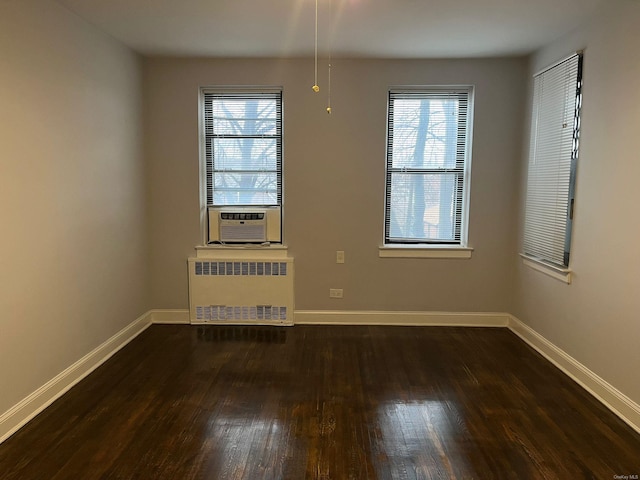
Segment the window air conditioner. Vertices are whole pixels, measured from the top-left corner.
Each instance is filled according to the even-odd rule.
[[[281,210],[279,206],[271,207],[208,207],[208,243],[281,243]]]

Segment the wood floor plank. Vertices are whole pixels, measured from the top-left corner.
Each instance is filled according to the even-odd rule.
[[[369,479],[610,479],[617,475],[640,475],[640,436],[508,330],[484,328],[349,326],[241,327],[154,325],[0,446],[0,476],[3,480],[132,479],[228,480]]]

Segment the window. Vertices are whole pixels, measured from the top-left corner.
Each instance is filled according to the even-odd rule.
[[[466,227],[467,229],[472,105],[472,87],[426,87],[422,89],[393,90],[389,92],[386,177],[385,228],[385,245],[406,244],[466,245]]]
[[[239,206],[252,205],[269,206],[282,204],[282,90],[263,90],[259,91],[237,90],[210,90],[206,89],[202,91],[204,122],[204,153],[206,182],[202,182],[206,193],[206,206]]]
[[[561,268],[569,266],[571,234],[574,204],[575,175],[579,144],[582,79],[582,54],[577,54],[535,76],[534,84],[530,152],[528,170],[523,254],[536,260]]]

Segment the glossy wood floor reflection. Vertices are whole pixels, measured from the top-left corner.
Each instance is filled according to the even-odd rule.
[[[366,326],[206,327],[154,325],[0,447],[0,476],[3,480],[98,479],[217,479],[612,479],[616,475],[640,475],[640,436],[506,329]]]

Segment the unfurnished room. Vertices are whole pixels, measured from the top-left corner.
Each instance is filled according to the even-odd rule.
[[[640,0],[488,0],[449,2],[437,0],[155,0],[0,0],[0,476],[1,480],[126,479],[366,479],[639,479],[640,471],[640,253],[634,242],[640,235],[640,157],[634,143],[640,129]]]

